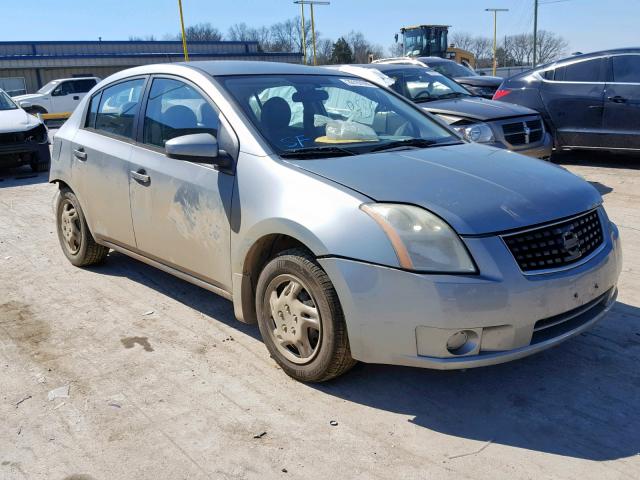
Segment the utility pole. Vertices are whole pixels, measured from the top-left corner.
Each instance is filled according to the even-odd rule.
[[[498,8],[488,8],[484,11],[493,12],[494,18],[494,23],[493,46],[493,64],[492,75],[495,76],[496,74],[497,62],[497,58],[496,54],[497,50],[497,12],[506,12],[510,9]]]
[[[301,11],[301,32],[302,46],[303,58],[303,62],[306,66],[307,61],[306,52],[306,31],[305,24],[304,9],[304,5],[301,1],[300,3]]]
[[[182,35],[182,39],[184,58],[187,63],[189,60],[187,45],[183,16],[182,1],[178,0],[179,11],[180,15],[181,31]]]
[[[535,68],[537,64],[537,34],[538,12],[539,0],[534,0],[534,16],[533,39],[533,67]]]
[[[311,18],[312,40],[312,45],[313,65],[316,65],[316,39],[315,32],[314,9],[314,5],[330,5],[330,1],[306,0],[297,0],[292,3],[296,4],[300,4],[301,8],[302,29],[303,51],[303,56],[305,64],[306,62],[306,52],[305,35],[304,12],[304,5],[310,5]]]

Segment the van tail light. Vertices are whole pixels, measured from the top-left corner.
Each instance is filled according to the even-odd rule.
[[[492,99],[494,100],[498,100],[508,95],[512,92],[512,90],[506,89],[498,89],[494,94]]]

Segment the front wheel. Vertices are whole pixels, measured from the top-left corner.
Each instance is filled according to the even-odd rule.
[[[99,263],[105,259],[110,249],[96,243],[88,227],[82,210],[76,196],[71,190],[62,189],[58,197],[56,211],[57,231],[60,244],[64,254],[73,265],[81,267]]]
[[[303,250],[296,249],[283,252],[268,263],[260,274],[256,291],[256,306],[260,331],[264,342],[272,356],[288,375],[303,382],[319,382],[329,380],[346,372],[356,363],[351,357],[343,313],[335,290],[328,276],[311,255]]]

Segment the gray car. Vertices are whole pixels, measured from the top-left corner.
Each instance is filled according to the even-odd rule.
[[[388,63],[374,63],[370,64],[330,66],[326,67],[357,75],[389,88],[413,101],[426,111],[435,115],[444,121],[467,140],[506,149],[537,158],[547,159],[551,156],[553,143],[551,135],[545,130],[544,123],[539,113],[523,106],[499,102],[473,95],[466,89],[450,78],[430,68],[414,65]]]
[[[194,62],[140,67],[120,72],[97,84],[55,136],[50,180],[60,186],[55,210],[61,249],[73,265],[84,266],[104,261],[112,248],[232,300],[237,320],[257,324],[270,354],[286,373],[301,381],[324,381],[346,372],[356,361],[448,369],[483,366],[520,358],[551,346],[591,327],[615,302],[621,257],[617,227],[609,221],[596,188],[560,167],[500,149],[468,143],[403,97],[355,76],[319,68],[263,62]]]
[[[500,101],[527,106],[540,112],[554,135],[557,149],[593,149],[635,153],[640,152],[640,48],[628,48],[575,55],[514,76],[504,81],[494,98]]]

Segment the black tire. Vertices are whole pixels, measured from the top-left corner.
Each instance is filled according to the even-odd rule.
[[[267,263],[260,274],[256,290],[256,309],[260,331],[264,342],[273,358],[290,377],[303,382],[320,382],[329,380],[341,375],[357,364],[351,357],[344,315],[336,292],[329,278],[310,253],[302,249],[291,249],[283,252]],[[285,275],[301,280],[319,314],[321,330],[314,355],[307,363],[294,363],[281,353],[271,333],[275,323],[271,312],[270,299],[273,282]]]
[[[109,252],[108,248],[96,243],[89,229],[81,207],[74,193],[68,189],[62,189],[58,195],[56,209],[56,222],[59,241],[64,254],[71,263],[76,266],[81,267],[92,265],[100,263],[105,259]],[[72,228],[77,234],[77,240],[71,242],[67,236],[67,232]],[[69,219],[71,209],[75,211],[74,220]]]

